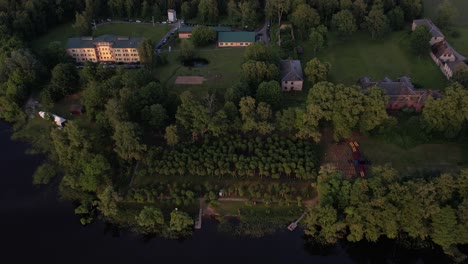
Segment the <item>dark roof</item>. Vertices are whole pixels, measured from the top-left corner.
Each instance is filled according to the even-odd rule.
[[[219,32],[218,35],[218,42],[255,42],[255,32],[247,32],[241,31],[239,32]]]
[[[94,48],[97,42],[110,42],[113,48],[137,48],[141,42],[142,38],[124,36],[104,35],[95,38],[91,37],[85,37],[69,38],[67,42],[66,48]]]
[[[210,28],[217,32],[228,32],[232,31],[232,28],[230,27],[223,27],[219,26],[221,27],[208,27]],[[183,26],[178,29],[179,32],[193,32],[191,31],[195,28],[191,26]]]
[[[427,19],[419,19],[412,22],[416,24],[416,26],[420,26],[422,25],[428,27],[429,31],[432,35],[432,37],[444,37],[443,33],[438,29],[438,28],[431,20]]]
[[[435,98],[440,98],[441,94],[437,91],[427,90],[422,89],[420,90],[416,90],[411,82],[411,78],[404,76],[395,81],[383,81],[377,82],[371,81],[369,77],[364,77],[360,79],[360,83],[363,88],[368,88],[376,86],[384,90],[389,98],[389,102],[393,102],[404,101],[410,100],[416,103],[420,103],[424,104],[427,99],[430,95]]]
[[[280,63],[281,81],[302,81],[303,79],[303,74],[300,60],[281,60]]]
[[[436,43],[431,47],[432,53],[438,58],[442,56],[443,55],[454,55],[454,52],[452,48],[444,41],[441,42],[437,43]]]
[[[455,73],[457,71],[468,67],[468,66],[465,62],[460,60],[457,60],[453,62],[447,62],[448,67],[452,70],[452,73]]]

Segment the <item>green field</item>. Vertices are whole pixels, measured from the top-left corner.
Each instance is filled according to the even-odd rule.
[[[400,172],[410,172],[414,170],[422,170],[420,169],[451,171],[467,165],[466,154],[462,145],[450,143],[438,144],[422,144],[412,148],[405,149],[394,144],[385,143],[382,140],[370,138],[364,138],[359,140],[364,154],[372,163],[372,165],[381,165],[390,164]]]
[[[362,76],[368,76],[375,80],[383,79],[384,77],[395,78],[406,75],[412,78],[413,82],[418,84],[425,88],[438,89],[444,88],[447,84],[447,81],[436,65],[432,61],[429,56],[418,57],[412,54],[409,48],[409,33],[404,31],[390,33],[386,38],[379,40],[372,40],[370,36],[367,32],[357,32],[348,40],[341,40],[332,34],[328,35],[328,47],[318,54],[318,58],[331,64],[330,80],[334,82],[347,84],[348,85],[355,84]],[[307,48],[308,44],[304,43],[304,53],[301,58],[304,65],[314,57],[311,51]]]
[[[99,26],[97,30],[92,33],[96,36],[107,34],[126,36],[142,37],[149,38],[157,42],[159,42],[170,29],[171,25],[158,25],[154,26],[145,24],[108,24]],[[50,42],[58,41],[65,47],[68,38],[77,36],[77,35],[71,24],[63,24],[52,29],[47,33],[35,39],[32,43],[32,48],[37,51],[39,51],[47,47]]]
[[[39,51],[47,47],[50,42],[52,42],[57,41],[61,43],[64,48],[65,46],[68,38],[77,36],[76,35],[75,31],[72,27],[72,24],[63,24],[51,29],[45,34],[39,37],[32,41],[31,45],[34,50]]]
[[[190,90],[194,92],[194,94],[201,95],[205,94],[212,89],[225,89],[240,79],[240,70],[243,59],[243,55],[245,48],[216,48],[212,46],[197,51],[197,57],[203,58],[208,60],[209,64],[203,67],[195,68],[184,67],[178,60],[178,51],[174,50],[170,53],[168,55],[169,64],[158,69],[156,73],[162,82],[166,84],[169,89],[174,91],[180,93],[186,90]],[[177,76],[202,76],[207,79],[202,85],[174,85]]]
[[[145,24],[104,24],[106,25],[99,26],[96,31],[92,32],[94,36],[104,35],[106,34],[122,36],[141,37],[151,39],[156,42],[159,42],[172,27],[169,25],[154,25],[156,26]]]
[[[446,34],[447,41],[452,45],[454,49],[455,49],[461,54],[465,56],[468,56],[468,27],[464,26],[457,26],[452,28],[460,34],[460,36],[456,38],[452,37],[450,34]]]
[[[453,4],[458,12],[458,16],[454,19],[455,24],[460,25],[468,25],[468,16],[466,16],[465,11],[468,10],[468,1],[466,0],[450,0]],[[443,0],[423,0],[424,4],[424,17],[427,17],[432,19],[435,20],[437,16],[437,13],[439,5],[442,1]]]

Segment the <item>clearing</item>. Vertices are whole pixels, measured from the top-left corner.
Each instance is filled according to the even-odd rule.
[[[468,9],[468,1],[464,0],[450,0],[455,7],[455,8],[458,12],[458,16],[454,19],[455,24],[460,25],[468,25],[468,16],[465,15],[464,11]],[[426,17],[430,18],[435,21],[436,18],[439,5],[442,1],[440,0],[423,0],[424,6],[424,17]]]
[[[406,149],[394,144],[387,143],[379,139],[362,137],[359,141],[369,159],[372,163],[372,166],[390,164],[396,169],[401,172],[409,172],[422,169],[429,170],[435,170],[450,171],[458,169],[467,164],[465,154],[463,150],[463,145],[451,143],[435,144],[422,144]]]
[[[172,52],[168,53],[169,64],[157,69],[157,74],[163,84],[164,82],[168,88],[178,93],[188,90],[193,91],[194,94],[199,95],[203,95],[213,89],[222,89],[224,90],[240,79],[240,71],[243,60],[243,54],[246,48],[213,48],[208,49],[208,48],[197,50],[197,57],[203,58],[209,61],[207,65],[200,67],[184,67],[178,59],[179,54],[178,50],[172,50]],[[202,84],[198,85],[193,85],[175,84],[176,79],[180,76],[193,76],[202,77],[206,80]]]
[[[107,24],[98,26],[97,30],[93,31],[93,36],[97,36],[107,34],[118,35],[122,36],[143,37],[151,39],[156,42],[159,42],[172,27],[169,25],[156,25],[154,26],[146,24],[112,23],[114,24]],[[63,24],[51,29],[45,34],[32,41],[32,48],[37,51],[39,51],[46,48],[50,42],[58,41],[65,47],[68,38],[78,36],[70,23],[68,24]]]
[[[456,26],[452,28],[461,35],[455,38],[449,34],[445,34],[448,42],[452,45],[454,49],[462,55],[468,57],[468,27],[460,26]]]
[[[171,29],[171,25],[158,25],[160,24],[154,26],[149,24],[144,24],[115,23],[111,24],[106,24],[99,26],[93,33],[94,36],[104,35],[106,34],[122,36],[139,37],[147,38],[152,40],[156,43],[160,41]]]
[[[341,40],[333,34],[329,34],[328,39],[328,47],[316,55],[320,60],[331,64],[330,81],[350,85],[356,84],[359,78],[364,76],[368,76],[375,80],[380,80],[386,77],[394,79],[405,75],[411,77],[413,82],[420,85],[424,88],[433,89],[442,89],[449,83],[429,56],[418,57],[412,54],[409,48],[409,31],[390,32],[384,39],[376,40],[372,40],[370,36],[367,32],[356,32],[349,40]],[[314,57],[306,42],[302,45],[304,48],[304,54],[300,57],[304,66],[307,62]]]

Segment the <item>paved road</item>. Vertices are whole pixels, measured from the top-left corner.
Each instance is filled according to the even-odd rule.
[[[262,34],[261,39],[263,44],[268,45],[270,41],[269,29],[268,24],[269,26],[269,22],[270,21],[266,20],[263,27],[255,32],[257,33],[255,34]]]
[[[157,43],[156,43],[154,48],[156,53],[158,51],[157,47],[161,45],[161,46],[165,43],[164,41],[168,39],[173,32],[177,31],[181,24],[179,20],[177,23],[171,24],[172,26],[171,30]]]

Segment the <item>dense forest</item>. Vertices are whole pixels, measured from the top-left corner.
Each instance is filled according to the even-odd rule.
[[[0,0],[0,118],[12,124],[19,138],[31,141],[34,152],[44,154],[48,157],[33,176],[35,184],[58,184],[61,197],[78,202],[75,213],[81,216],[81,223],[86,224],[98,217],[143,233],[152,233],[171,238],[190,235],[194,222],[191,214],[201,198],[214,206],[221,195],[245,199],[247,208],[240,217],[240,227],[223,222],[222,228],[239,234],[257,236],[281,226],[287,214],[295,215],[319,194],[319,202],[311,207],[304,224],[306,234],[323,243],[336,243],[339,239],[376,241],[382,237],[423,241],[431,246],[437,245],[458,260],[463,260],[463,255],[457,246],[468,243],[467,188],[467,171],[406,175],[388,167],[373,167],[368,178],[348,179],[331,167],[322,167],[324,132],[329,131],[336,142],[350,137],[354,131],[373,136],[395,128],[397,117],[386,112],[386,94],[380,89],[332,83],[327,76],[331,65],[316,58],[304,64],[307,89],[303,100],[294,105],[286,104],[280,87],[278,62],[280,58],[298,56],[289,35],[277,34],[282,46],[254,44],[245,49],[239,80],[226,90],[212,89],[205,94],[170,91],[154,74],[168,61],[152,52],[152,42],[145,40],[140,48],[145,66],[139,70],[112,69],[88,62],[79,71],[59,44],[51,42],[46,50],[32,51],[29,45],[33,39],[64,23],[72,23],[78,36],[90,34],[92,20],[133,18],[165,20],[167,8],[175,8],[181,17],[199,24],[213,25],[224,24],[242,28],[256,28],[268,19],[276,30],[283,20],[292,23],[297,40],[313,39],[314,54],[326,46],[328,33],[332,32],[345,41],[356,31],[365,31],[376,39],[393,30],[400,30],[410,21],[422,15],[422,0],[273,0],[269,1],[231,0],[158,1],[154,0],[27,0]],[[465,136],[468,118],[468,93],[464,83],[453,83],[444,90],[442,99],[429,99],[422,113],[413,115],[420,136],[428,139],[461,140]],[[69,121],[61,131],[51,124],[31,133],[31,116],[25,113],[24,106],[29,99],[38,100],[47,111],[66,96],[78,94],[87,114]],[[182,44],[180,53],[193,54],[194,45]],[[427,43],[428,35],[423,33],[414,43]],[[415,49],[426,55],[429,47],[417,44]],[[261,216],[274,220],[262,226]],[[256,211],[254,205],[258,203],[269,207]],[[143,184],[134,184],[135,178],[144,179]],[[450,24],[442,14],[439,21]]]

